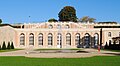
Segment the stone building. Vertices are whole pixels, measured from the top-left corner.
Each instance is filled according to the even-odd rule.
[[[120,35],[120,24],[110,23],[83,23],[65,22],[46,22],[42,23],[31,23],[25,24],[27,23],[21,24],[15,24],[11,25],[5,24],[7,25],[1,25],[0,28],[0,44],[2,45],[5,40],[6,45],[9,42],[13,42],[15,47],[18,48],[51,48],[94,48],[100,45],[104,46],[106,42],[112,42],[112,38],[115,37],[119,37]]]

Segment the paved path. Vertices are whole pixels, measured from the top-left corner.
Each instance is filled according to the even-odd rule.
[[[45,53],[47,52],[34,51],[30,49],[24,49],[26,50],[21,50],[9,52],[2,52],[1,51],[0,56],[20,56],[31,57],[44,58],[75,58],[86,57],[99,56],[111,56],[120,55],[120,52],[115,52],[107,51],[103,51],[103,50],[99,52],[95,49],[85,49],[81,50],[86,52],[82,52],[76,53],[76,50],[73,51],[72,49],[72,52],[67,53],[61,52],[57,53],[49,52]],[[51,50],[54,51],[56,50]]]

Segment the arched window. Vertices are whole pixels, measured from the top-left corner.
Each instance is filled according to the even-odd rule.
[[[68,25],[65,26],[66,30],[67,29],[71,27]]]
[[[20,45],[25,45],[25,36],[22,32],[22,34],[20,34]]]
[[[51,25],[49,25],[48,28],[51,29],[54,27]]]
[[[71,35],[72,34],[68,33],[66,35],[66,43],[67,45],[71,45]]]
[[[43,45],[43,34],[41,32],[38,37],[38,43],[39,45]]]
[[[58,24],[57,27],[57,29],[60,29],[61,27],[62,26]]]
[[[53,43],[53,37],[51,33],[49,33],[48,36],[48,45],[52,45]]]
[[[111,32],[109,32],[108,35],[108,37],[111,37]]]
[[[29,45],[34,45],[34,34],[32,33],[30,33],[29,38]]]
[[[62,43],[62,35],[59,33],[58,32],[57,39],[57,45],[61,45]]]
[[[96,33],[94,36],[94,47],[97,47],[99,43],[99,35]]]
[[[80,45],[80,34],[77,33],[75,37],[75,43],[76,45]]]
[[[85,35],[84,41],[85,39],[85,43],[84,47],[89,48],[90,46],[90,36],[87,32]]]

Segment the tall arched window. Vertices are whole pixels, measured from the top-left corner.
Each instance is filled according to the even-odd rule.
[[[38,37],[38,43],[39,45],[43,45],[43,34],[41,32]]]
[[[20,34],[20,45],[25,45],[25,36],[22,32],[22,34]]]
[[[62,43],[62,35],[59,33],[58,32],[57,39],[57,45],[61,45]]]
[[[91,47],[90,46],[90,36],[87,32],[85,35],[84,41],[85,39],[85,45],[83,45],[87,48]]]
[[[111,32],[109,32],[108,35],[108,37],[111,37]]]
[[[72,34],[68,33],[66,35],[66,43],[67,45],[71,45],[71,35]]]
[[[68,25],[65,26],[66,30],[67,29],[71,27]]]
[[[61,25],[59,23],[57,26],[57,29],[61,29]]]
[[[29,45],[34,45],[34,34],[32,33],[30,33],[29,38]]]
[[[76,45],[80,45],[80,34],[77,33],[75,37],[75,43]]]
[[[99,35],[96,33],[94,36],[94,47],[97,47],[99,43]]]
[[[52,45],[53,43],[53,37],[51,33],[49,33],[48,36],[48,45]]]
[[[48,28],[51,29],[54,27],[51,25],[49,25]]]

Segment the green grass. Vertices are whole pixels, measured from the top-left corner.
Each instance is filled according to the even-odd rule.
[[[116,52],[120,52],[120,50],[116,50],[108,49],[100,49],[102,50],[109,51]]]
[[[3,56],[5,57],[0,57],[0,66],[119,66],[120,64],[120,56],[99,56],[87,58],[33,58],[19,57],[7,57]]]
[[[11,49],[9,50],[0,50],[0,52],[8,52],[12,51],[23,50],[21,49]]]

